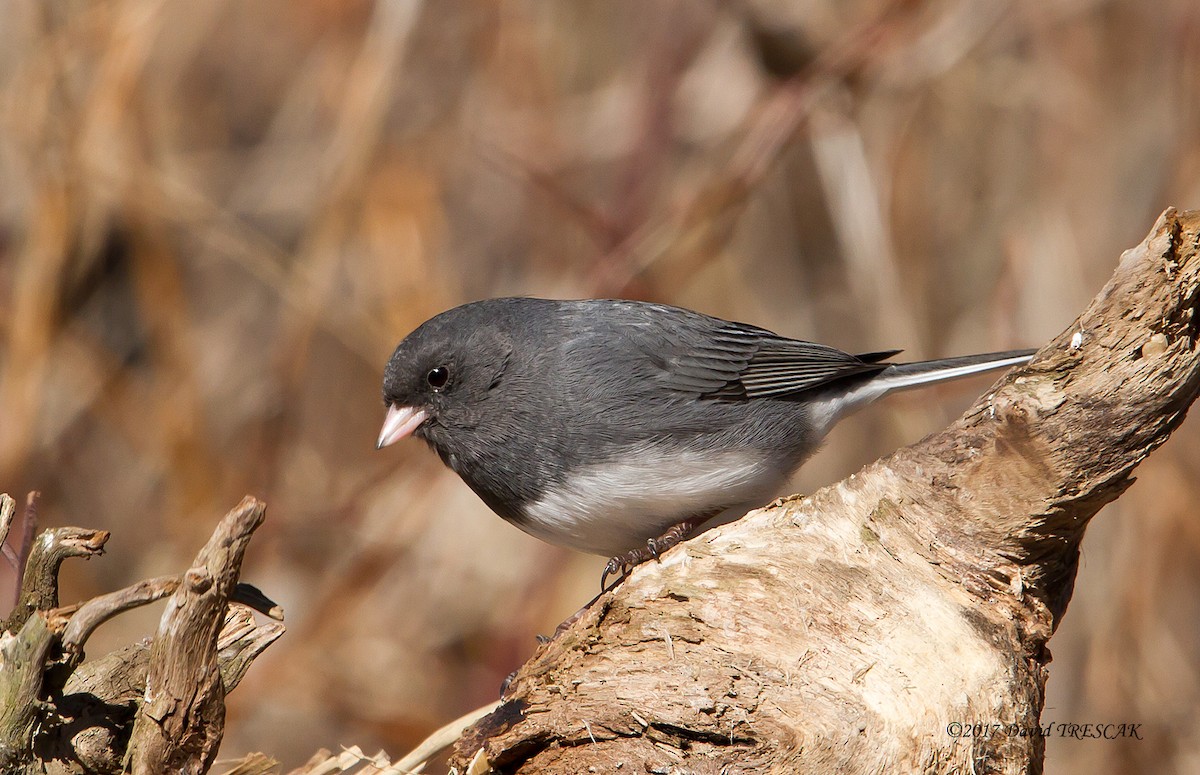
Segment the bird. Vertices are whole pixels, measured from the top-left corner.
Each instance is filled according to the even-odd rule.
[[[472,302],[439,313],[401,340],[386,365],[383,378],[384,420],[376,448],[389,446],[411,435],[421,439],[498,515],[525,532],[552,544],[610,558],[600,583],[662,553],[703,525],[768,503],[818,447],[836,421],[889,393],[1021,364],[1030,360],[1034,350],[1017,350],[906,363],[890,362],[900,349],[854,355],[826,345],[785,337],[766,329],[664,304],[618,299],[559,300],[509,296]]]

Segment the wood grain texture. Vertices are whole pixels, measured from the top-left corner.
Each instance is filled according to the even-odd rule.
[[[130,739],[131,771],[136,775],[154,775],[165,772],[206,773],[219,746],[224,727],[225,688],[218,663],[217,639],[226,615],[227,604],[237,582],[243,556],[253,531],[262,523],[266,505],[249,496],[223,519],[216,531],[197,556],[191,569],[184,574],[182,583],[169,600],[150,651],[145,695]]]

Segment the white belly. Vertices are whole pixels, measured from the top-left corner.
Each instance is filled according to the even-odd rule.
[[[614,461],[588,466],[574,472],[562,485],[526,507],[521,529],[548,542],[607,557],[644,546],[647,540],[661,535],[671,526],[690,517],[707,516],[737,507],[745,510],[769,501],[784,482],[788,472],[779,470],[764,453],[747,449],[720,452],[670,449],[649,445]]]

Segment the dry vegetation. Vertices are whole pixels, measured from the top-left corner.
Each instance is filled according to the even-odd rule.
[[[1190,0],[977,0],[906,2],[812,0],[515,2],[6,1],[0,19],[0,491],[43,490],[42,524],[78,523],[112,532],[106,559],[63,569],[66,603],[184,567],[223,511],[249,491],[269,502],[272,514],[251,544],[242,573],[287,609],[289,633],[264,654],[230,699],[225,756],[261,749],[294,766],[320,746],[403,752],[444,721],[494,699],[502,678],[533,651],[533,634],[548,631],[594,591],[600,561],[548,549],[500,522],[416,443],[375,453],[381,367],[397,339],[430,314],[467,299],[500,294],[635,296],[678,303],[856,350],[904,347],[915,357],[1042,343],[1069,323],[1166,205],[1200,206],[1200,7]],[[1200,436],[1187,424],[1091,528],[1072,608],[1051,644],[1055,657],[1043,722],[1141,722],[1144,741],[1048,740],[1047,768],[1053,773],[1191,772],[1200,758],[1200,524],[1196,521]],[[944,424],[972,396],[959,388],[891,404],[846,423],[797,484],[805,491]],[[153,632],[158,611],[120,617],[88,641],[95,653]]]

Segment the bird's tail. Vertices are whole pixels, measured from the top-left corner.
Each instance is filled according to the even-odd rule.
[[[1036,350],[1028,349],[981,354],[890,365],[881,371],[862,381],[851,381],[825,392],[809,403],[814,413],[813,422],[826,430],[840,418],[892,392],[923,386],[1023,364],[1031,359]]]
[[[979,373],[1027,363],[1035,353],[1035,349],[1026,349],[973,355],[891,365],[869,382],[877,397],[898,390],[955,379]]]

